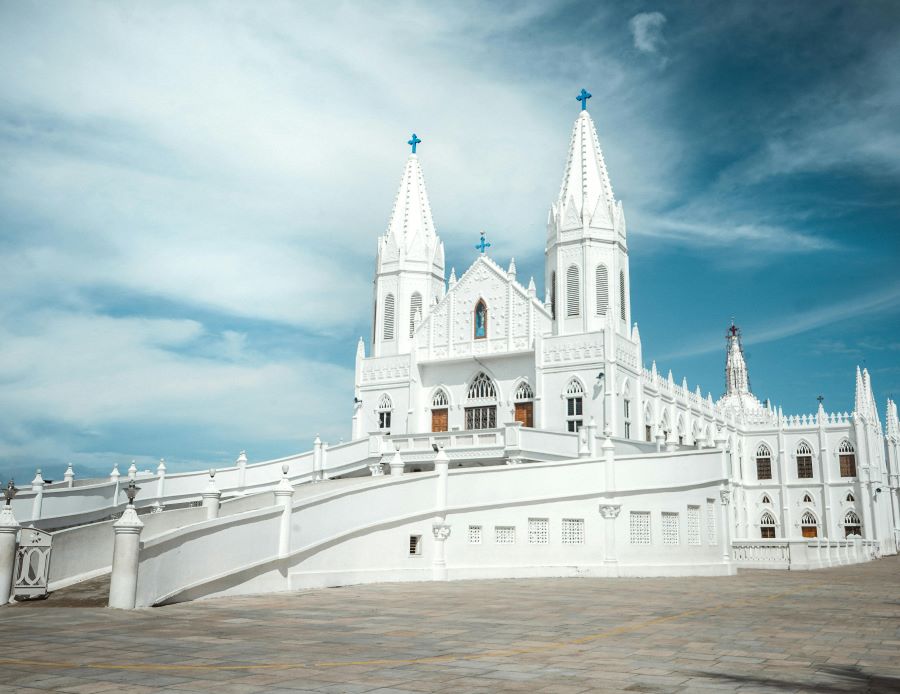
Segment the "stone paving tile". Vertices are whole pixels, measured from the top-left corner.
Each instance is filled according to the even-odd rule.
[[[900,557],[866,564],[812,572],[747,572],[734,577],[667,579],[542,579],[393,584],[212,600],[126,612],[98,608],[102,584],[83,587],[75,594],[1,608],[0,692],[94,694],[151,692],[237,694],[274,693],[317,694],[533,692],[576,694],[583,692],[803,692],[900,691]]]

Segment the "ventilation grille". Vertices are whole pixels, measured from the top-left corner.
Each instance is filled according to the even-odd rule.
[[[530,518],[528,522],[528,536],[530,544],[548,544],[549,540],[549,520],[544,518]]]
[[[515,526],[495,526],[495,543],[499,545],[508,545],[515,544]]]
[[[580,306],[579,273],[578,268],[573,265],[568,268],[566,273],[567,309],[567,316],[571,317],[580,315]]]
[[[469,544],[475,544],[479,545],[482,544],[482,526],[478,525],[470,525],[468,528],[468,540]]]
[[[700,506],[688,506],[687,511],[687,545],[701,545],[700,530]]]
[[[411,298],[410,305],[409,330],[409,337],[413,336],[415,328],[417,315],[421,313],[422,309],[422,295],[418,292],[414,292]]]
[[[677,545],[680,543],[679,532],[679,514],[671,512],[662,512],[662,536],[663,544],[670,545]]]
[[[623,321],[627,320],[626,309],[626,285],[624,271],[620,271],[620,316]]]
[[[650,527],[650,512],[630,512],[630,523],[629,527],[631,544],[643,545],[647,545],[651,544]]]
[[[562,519],[561,540],[563,544],[584,544],[584,519]]]

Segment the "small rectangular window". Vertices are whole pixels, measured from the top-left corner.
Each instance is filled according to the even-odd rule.
[[[495,543],[499,545],[508,545],[515,544],[515,526],[495,526]]]
[[[650,512],[636,512],[632,511],[630,514],[630,523],[629,527],[631,544],[651,545],[650,520]]]
[[[478,525],[470,525],[468,528],[468,540],[469,544],[475,544],[479,545],[482,544],[482,526]]]
[[[421,535],[410,535],[409,538],[409,554],[412,556],[421,555]]]
[[[672,512],[662,512],[662,536],[663,544],[670,545],[676,545],[680,544],[679,514]]]
[[[687,545],[701,545],[700,532],[700,506],[694,505],[687,506]]]
[[[631,423],[629,422],[625,422],[624,429],[625,438],[631,438]]]
[[[528,523],[528,530],[529,544],[548,544],[549,540],[549,519],[545,518],[529,518]]]
[[[630,401],[626,399],[626,400],[623,401],[624,415],[626,419],[630,417]]]
[[[561,539],[563,544],[584,544],[584,519],[562,519],[562,528]]]

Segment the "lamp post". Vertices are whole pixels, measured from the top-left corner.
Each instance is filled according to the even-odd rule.
[[[133,502],[140,489],[132,478],[124,491],[128,500],[128,504],[120,519],[113,524],[115,535],[109,598],[109,607],[128,609],[135,608],[141,532],[144,524],[139,519]]]
[[[0,605],[6,604],[10,600],[13,584],[13,575],[17,544],[16,539],[21,526],[15,519],[12,510],[11,503],[18,490],[11,479],[3,490],[5,503],[0,512]]]

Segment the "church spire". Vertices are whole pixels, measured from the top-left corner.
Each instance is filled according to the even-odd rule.
[[[415,148],[416,144],[422,142],[414,134],[409,143],[413,149],[408,156],[386,233],[382,240],[386,248],[395,249],[400,256],[430,261],[437,238],[423,174]]]
[[[726,354],[726,396],[737,395],[750,392],[748,373],[743,354],[740,329],[736,326],[733,320],[726,334],[727,347]]]
[[[574,123],[565,171],[558,199],[553,210],[561,228],[566,230],[588,226],[599,228],[612,228],[616,204],[610,180],[593,120],[586,109],[582,109]]]

